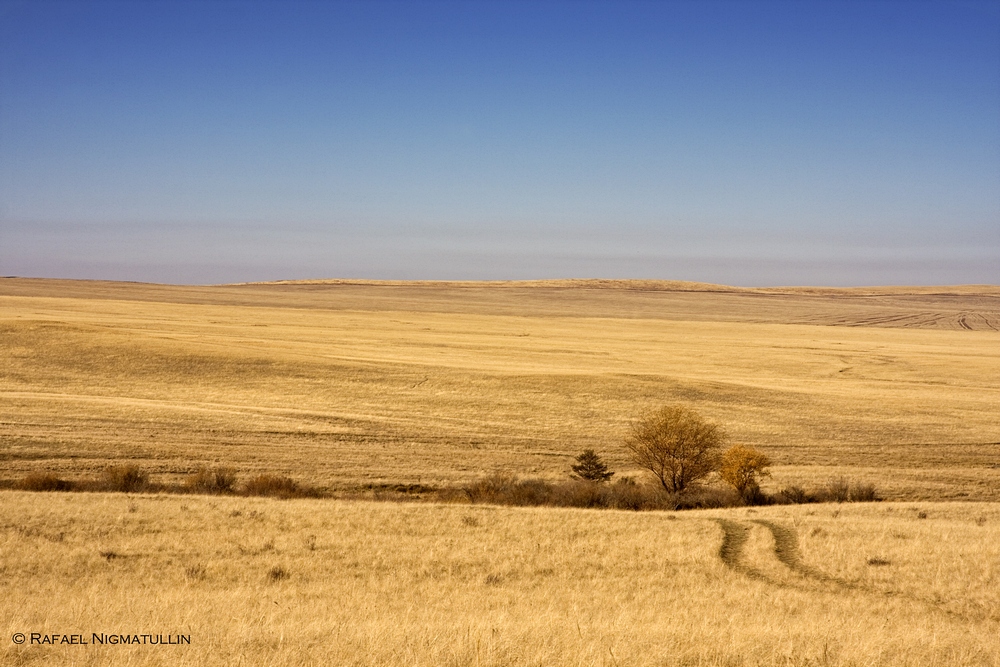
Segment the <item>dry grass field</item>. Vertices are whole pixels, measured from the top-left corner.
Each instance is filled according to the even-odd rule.
[[[897,503],[791,506],[668,513],[218,497],[104,494],[42,494],[0,492],[0,548],[4,575],[0,582],[0,663],[7,665],[204,665],[639,666],[988,666],[1000,664],[1000,503]],[[188,636],[187,645],[95,645],[92,633]],[[89,645],[17,645],[6,639],[17,633],[80,635]]]
[[[821,484],[836,475],[876,484],[886,499],[1000,499],[1000,288],[744,289],[685,283],[574,281],[530,283],[348,283],[342,281],[196,287],[0,278],[0,458],[8,481],[39,471],[71,478],[94,475],[110,462],[135,461],[159,480],[177,480],[203,465],[233,465],[242,476],[264,470],[333,489],[370,484],[454,484],[497,470],[547,478],[564,478],[574,455],[592,446],[623,474],[631,473],[620,444],[629,424],[643,409],[680,401],[722,424],[735,440],[764,450],[777,462],[769,486]]]
[[[685,283],[561,281],[534,283],[371,283],[338,281],[197,287],[0,278],[0,483],[46,472],[68,479],[93,478],[110,464],[137,463],[157,481],[176,482],[203,466],[231,466],[243,477],[267,471],[348,495],[367,485],[457,485],[497,472],[564,480],[576,453],[594,447],[623,475],[640,476],[624,457],[622,440],[637,414],[665,403],[682,402],[723,425],[734,441],[760,447],[776,461],[766,487],[818,486],[838,476],[875,484],[887,502],[651,512],[313,499],[286,500],[221,496],[0,491],[0,665],[57,665],[700,666],[704,667],[1000,665],[1000,287],[747,290]],[[187,636],[189,645],[96,644],[92,634]],[[76,635],[88,645],[31,643],[31,635]]]

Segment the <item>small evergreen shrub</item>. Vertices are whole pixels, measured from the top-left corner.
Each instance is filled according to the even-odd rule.
[[[613,477],[615,473],[609,470],[607,466],[596,452],[592,449],[587,449],[575,458],[577,463],[571,466],[573,472],[573,476],[577,479],[600,483],[609,481]]]

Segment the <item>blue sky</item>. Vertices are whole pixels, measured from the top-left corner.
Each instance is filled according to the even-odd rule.
[[[323,277],[413,279],[502,279],[576,277],[685,279],[743,285],[1000,283],[1000,2],[400,2],[0,2],[0,274],[196,283]]]

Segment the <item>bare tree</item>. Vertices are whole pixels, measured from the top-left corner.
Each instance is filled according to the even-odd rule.
[[[695,411],[680,405],[669,405],[648,414],[635,423],[625,445],[634,463],[652,472],[667,492],[681,492],[692,483],[719,469],[721,448],[725,440],[725,434],[719,426],[705,420]]]

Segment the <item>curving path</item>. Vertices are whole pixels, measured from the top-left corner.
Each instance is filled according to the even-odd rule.
[[[824,573],[803,563],[798,546],[798,535],[794,528],[789,528],[768,520],[759,519],[752,522],[764,527],[771,533],[774,543],[774,554],[779,561],[791,570],[804,577],[827,583],[832,583],[845,588],[857,588],[852,583]]]
[[[859,582],[854,582],[827,574],[804,563],[799,552],[797,532],[792,528],[765,519],[755,519],[743,522],[720,518],[714,519],[723,531],[723,537],[718,556],[727,567],[748,577],[782,587],[809,590],[824,589],[843,592],[852,591],[873,595],[906,599],[949,617],[965,620],[988,618],[1000,621],[995,611],[986,610],[982,613],[974,614],[948,609],[938,601],[895,591],[884,590]],[[800,583],[775,580],[764,573],[743,563],[744,547],[749,538],[752,526],[748,524],[757,524],[768,530],[774,539],[773,552],[777,560],[802,579]]]

